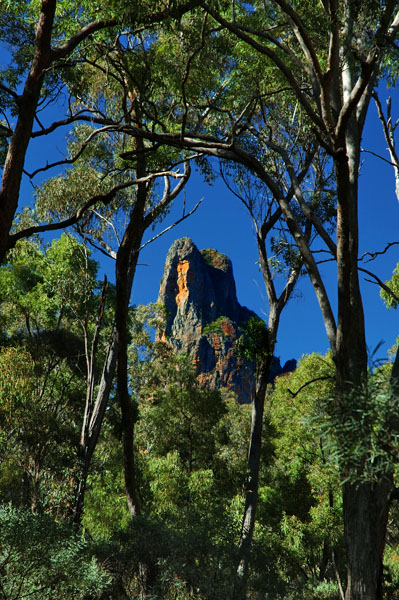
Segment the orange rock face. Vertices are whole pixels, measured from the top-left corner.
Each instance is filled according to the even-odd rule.
[[[189,271],[190,264],[187,260],[177,263],[177,284],[178,290],[176,296],[176,303],[179,308],[184,301],[188,298],[189,292],[189,288],[187,279]]]
[[[226,256],[210,248],[200,252],[189,238],[182,238],[173,244],[166,259],[164,275],[161,284],[158,301],[165,305],[168,314],[165,332],[160,335],[160,339],[169,340],[176,348],[190,355],[197,370],[200,382],[218,388],[227,388],[235,392],[240,402],[250,402],[254,385],[253,373],[240,369],[235,353],[235,344],[240,328],[254,313],[243,307],[237,301],[235,285],[231,263]]]

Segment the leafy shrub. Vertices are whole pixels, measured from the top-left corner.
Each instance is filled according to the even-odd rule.
[[[0,581],[1,597],[10,600],[51,600],[87,600],[96,598],[108,586],[108,579],[93,555],[87,542],[68,528],[61,526],[46,515],[37,515],[25,509],[18,509],[9,504],[0,506]]]

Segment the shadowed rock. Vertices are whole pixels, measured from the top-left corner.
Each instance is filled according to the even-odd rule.
[[[227,388],[235,392],[240,403],[250,402],[254,389],[254,375],[253,370],[239,366],[234,350],[235,342],[240,333],[240,328],[244,326],[250,318],[257,316],[254,312],[240,305],[237,299],[236,290],[231,261],[224,255],[213,249],[199,251],[190,238],[180,238],[173,243],[167,255],[164,272],[157,301],[165,306],[167,313],[166,327],[161,337],[170,341],[176,349],[183,351],[191,356],[196,367],[200,381],[217,388]],[[282,370],[277,358],[274,376],[281,374]]]

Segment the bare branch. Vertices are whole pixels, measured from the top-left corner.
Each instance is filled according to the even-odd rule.
[[[313,211],[309,207],[303,196],[299,180],[296,174],[290,158],[286,150],[282,147],[268,140],[263,141],[272,149],[279,153],[283,159],[290,177],[295,196],[301,208],[304,215],[314,226],[316,230],[334,256],[336,255],[336,246],[324,227],[321,221]],[[315,154],[316,150],[314,147],[312,150],[307,153],[305,170],[307,171]]]
[[[171,225],[166,228],[158,234],[146,242],[140,247],[139,252],[145,247],[172,229],[185,220],[193,214],[194,214],[204,199],[202,198],[194,207],[190,212],[185,214]]]
[[[94,248],[100,252],[105,256],[114,260],[116,260],[117,256],[117,253],[107,244],[102,240],[98,240],[98,244],[95,243],[94,240],[83,235],[84,240]]]
[[[325,327],[330,346],[334,355],[336,351],[336,335],[337,329],[334,315],[331,305],[324,283],[317,266],[315,259],[307,241],[304,236],[291,208],[284,198],[278,198],[279,203],[290,231],[293,236],[302,256],[307,270],[315,291],[323,317]]]
[[[118,127],[119,123],[110,119],[106,119],[102,117],[95,117],[94,115],[90,115],[84,114],[87,110],[83,110],[75,114],[62,120],[56,121],[52,123],[49,127],[40,129],[40,130],[32,132],[31,138],[34,138],[47,135],[51,133],[58,128],[64,126],[68,125],[75,122],[81,121],[88,122],[92,124],[97,124],[105,126],[105,125]]]
[[[165,209],[179,194],[186,184],[191,174],[191,168],[190,161],[186,160],[184,164],[184,174],[177,174],[180,180],[172,191],[170,191],[170,185],[168,177],[168,173],[164,173],[165,177],[165,187],[162,199],[146,216],[144,220],[145,227],[148,227]]]
[[[388,285],[385,284],[378,276],[371,272],[363,268],[359,267],[358,269],[363,272],[372,277],[376,281],[365,280],[371,283],[375,283],[377,284],[385,291],[398,303],[399,303],[399,298]]]
[[[288,387],[287,391],[290,393],[292,398],[296,397],[301,391],[309,385],[318,381],[334,380],[334,376],[330,375],[326,375],[324,376],[320,376],[311,380],[308,381],[299,388],[296,392],[292,392]]]
[[[390,165],[394,167],[396,167],[398,166],[394,163],[388,160],[384,157],[379,154],[367,149],[361,148],[361,152],[367,153],[372,155],[376,157]]]
[[[399,202],[399,160],[395,145],[394,132],[395,127],[392,123],[391,116],[391,99],[389,98],[387,102],[387,118],[385,118],[379,98],[376,92],[373,92],[372,97],[373,97],[377,108],[378,114],[383,130],[385,139],[388,145],[388,149],[394,170],[395,180],[395,188],[396,196]]]
[[[82,144],[79,150],[72,158],[68,159],[64,159],[51,163],[47,163],[46,166],[37,169],[31,173],[24,172],[29,176],[30,180],[31,179],[41,172],[46,171],[57,166],[72,164],[76,162],[83,153],[93,138],[98,135],[102,133],[114,130],[114,126],[107,126],[97,129],[93,130],[90,134]]]
[[[362,261],[366,256],[370,256],[370,258],[366,261],[364,262],[369,262],[375,259],[378,255],[382,255],[386,253],[391,247],[395,245],[399,245],[399,242],[395,241],[396,242],[392,242],[388,243],[383,251],[367,252],[363,253],[363,254],[359,259],[359,261]]]

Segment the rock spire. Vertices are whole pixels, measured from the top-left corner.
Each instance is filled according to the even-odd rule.
[[[191,356],[196,367],[200,381],[217,388],[227,388],[235,392],[240,403],[250,402],[254,391],[254,374],[252,369],[240,368],[234,350],[235,342],[240,333],[240,328],[244,326],[250,318],[258,315],[238,303],[231,261],[227,256],[212,249],[199,250],[190,238],[180,238],[173,243],[167,255],[158,298],[158,302],[165,306],[167,314],[165,329],[161,336],[169,340],[177,350],[183,351]],[[274,376],[282,372],[278,359],[275,360]]]

